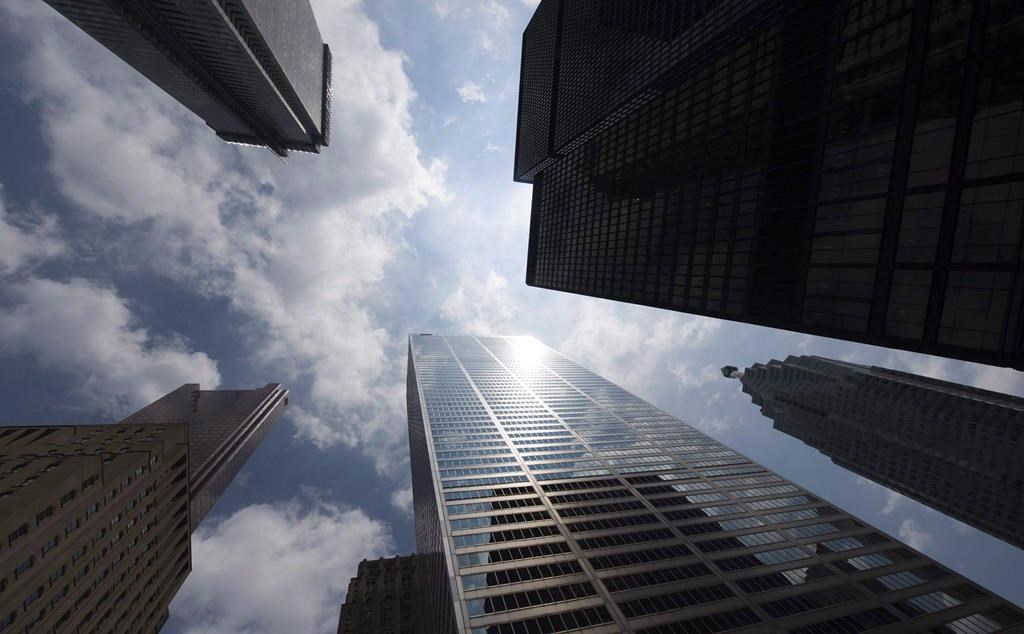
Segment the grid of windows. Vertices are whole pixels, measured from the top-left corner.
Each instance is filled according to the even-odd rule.
[[[414,492],[418,535],[437,529],[438,553],[450,552],[455,586],[444,589],[455,622],[472,632],[570,631],[566,615],[603,607],[591,631],[725,631],[761,622],[759,612],[778,620],[823,609],[821,621],[841,629],[883,618],[870,612],[891,593],[915,587],[956,596],[963,579],[876,533],[867,526],[547,348],[524,338],[425,336],[411,338],[413,394],[427,413],[414,455],[459,451],[421,463],[429,469]],[[487,469],[492,460],[496,468],[520,468],[524,482],[512,485],[472,484],[476,474],[456,476],[457,490],[448,487],[450,469]],[[486,446],[467,446],[458,422],[496,430]],[[897,593],[893,610],[907,620],[930,605],[927,596],[915,602]],[[750,596],[759,613],[730,603],[738,591]],[[599,476],[587,469],[565,470],[564,464],[598,464]],[[558,479],[543,480],[545,473],[560,473]],[[538,612],[558,621],[537,621]]]
[[[1024,399],[912,374],[819,357],[791,356],[782,361],[774,360],[748,368],[740,378],[744,390],[773,422],[776,428],[816,448],[842,466],[1015,545],[1024,547],[1024,493],[1018,484],[1024,477],[1024,445],[1019,421],[1024,417]],[[786,527],[791,536],[809,537],[828,532],[828,523],[843,531],[853,525],[829,518],[830,522]],[[810,519],[818,514],[808,509],[765,516],[774,523]]]
[[[536,286],[1024,369],[1018,322],[1009,323],[1023,300],[1004,292],[1019,285],[1022,274],[1024,159],[1024,55],[1014,41],[1024,23],[1022,11],[1010,0],[880,0],[727,2],[704,15],[707,2],[548,0],[525,33],[515,179],[534,184],[526,283]],[[674,15],[684,7],[702,7],[684,21]],[[682,30],[655,25],[689,24]]]

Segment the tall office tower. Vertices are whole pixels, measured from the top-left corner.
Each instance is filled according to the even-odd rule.
[[[776,360],[756,365],[737,375],[745,391],[774,423],[774,427],[821,451],[835,463],[1019,547],[1024,546],[1024,399],[912,374],[818,357],[789,357],[782,362]]]
[[[180,424],[161,425],[88,425],[68,427],[0,427],[0,600],[0,632],[21,634],[27,632],[132,632],[156,634],[168,617],[168,605],[191,569],[188,511],[187,426]]]
[[[226,141],[267,147],[282,157],[290,150],[316,152],[329,141],[331,70],[331,50],[323,42],[309,0],[45,0],[48,4],[197,115]]]
[[[409,555],[375,560],[364,560],[360,562],[356,577],[351,579],[344,602],[340,611],[338,634],[380,634],[388,631],[394,634],[424,634],[428,631],[417,627],[416,616],[413,608],[417,591],[415,581],[417,555]]]
[[[639,632],[647,634],[729,631],[811,633],[854,632],[988,632],[1024,626],[1024,612],[803,489],[787,481],[611,383],[528,338],[419,336],[410,338],[408,382],[409,427],[417,543],[424,624],[429,632],[484,634],[522,632]]]
[[[716,2],[667,0],[542,0],[524,33],[514,179],[534,185],[526,281],[530,285],[808,333],[1024,369],[1022,237],[1024,221],[1024,51],[1018,44],[1024,29],[1024,5],[1018,0],[728,0]]]
[[[196,528],[230,484],[241,468],[277,422],[288,403],[288,391],[279,384],[273,383],[254,390],[200,390],[198,384],[186,384],[121,421],[124,425],[187,423],[189,430],[189,444],[190,515],[192,531]]]

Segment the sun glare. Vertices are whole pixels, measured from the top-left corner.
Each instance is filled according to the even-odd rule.
[[[517,364],[525,366],[536,366],[540,364],[546,350],[544,346],[531,337],[516,337],[511,340]]]

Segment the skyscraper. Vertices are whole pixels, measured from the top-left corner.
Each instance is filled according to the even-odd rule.
[[[0,535],[8,536],[0,546],[0,632],[158,632],[168,617],[168,605],[191,570],[190,535],[287,406],[288,392],[275,383],[256,390],[200,390],[198,385],[186,384],[116,424],[55,427],[0,427]]]
[[[411,461],[423,621],[429,632],[482,634],[522,632],[721,632],[744,628],[760,632],[823,633],[874,630],[881,632],[989,632],[1024,624],[1024,613],[1003,600],[547,348],[527,338],[418,335],[410,338],[407,388]]]
[[[340,610],[338,634],[379,634],[386,631],[395,634],[427,634],[427,629],[418,628],[414,608],[418,589],[415,583],[417,555],[409,555],[375,560],[364,560],[359,563],[357,575],[349,583],[345,601]]]
[[[265,146],[283,157],[290,150],[317,152],[329,142],[331,67],[330,47],[323,43],[309,0],[45,0],[48,4],[201,118],[222,138],[231,142]]]
[[[288,391],[276,383],[252,390],[200,390],[198,384],[185,384],[123,420],[121,424],[135,425],[146,424],[187,423],[189,428],[189,451],[190,509],[191,527],[195,529],[227,488],[242,467],[279,419],[288,403]]]
[[[168,617],[168,606],[191,569],[188,511],[187,425],[181,423],[162,425],[90,425],[59,427],[0,427],[0,601],[0,632],[84,632],[158,632]]]
[[[731,0],[713,3],[665,0],[542,0],[524,34],[514,179],[534,185],[526,280],[530,285],[860,342],[1024,369],[1024,282],[1022,252],[1024,227],[1024,54],[1017,44],[1024,22],[1019,0],[875,0]]]
[[[764,415],[774,420],[774,427],[821,451],[839,465],[1024,549],[1024,399],[903,372],[816,357],[790,357],[782,362],[775,360],[735,373]]]

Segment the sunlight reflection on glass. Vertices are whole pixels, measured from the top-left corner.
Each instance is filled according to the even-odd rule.
[[[514,353],[516,362],[521,365],[531,367],[540,365],[546,350],[544,346],[531,337],[522,336],[510,339]]]

